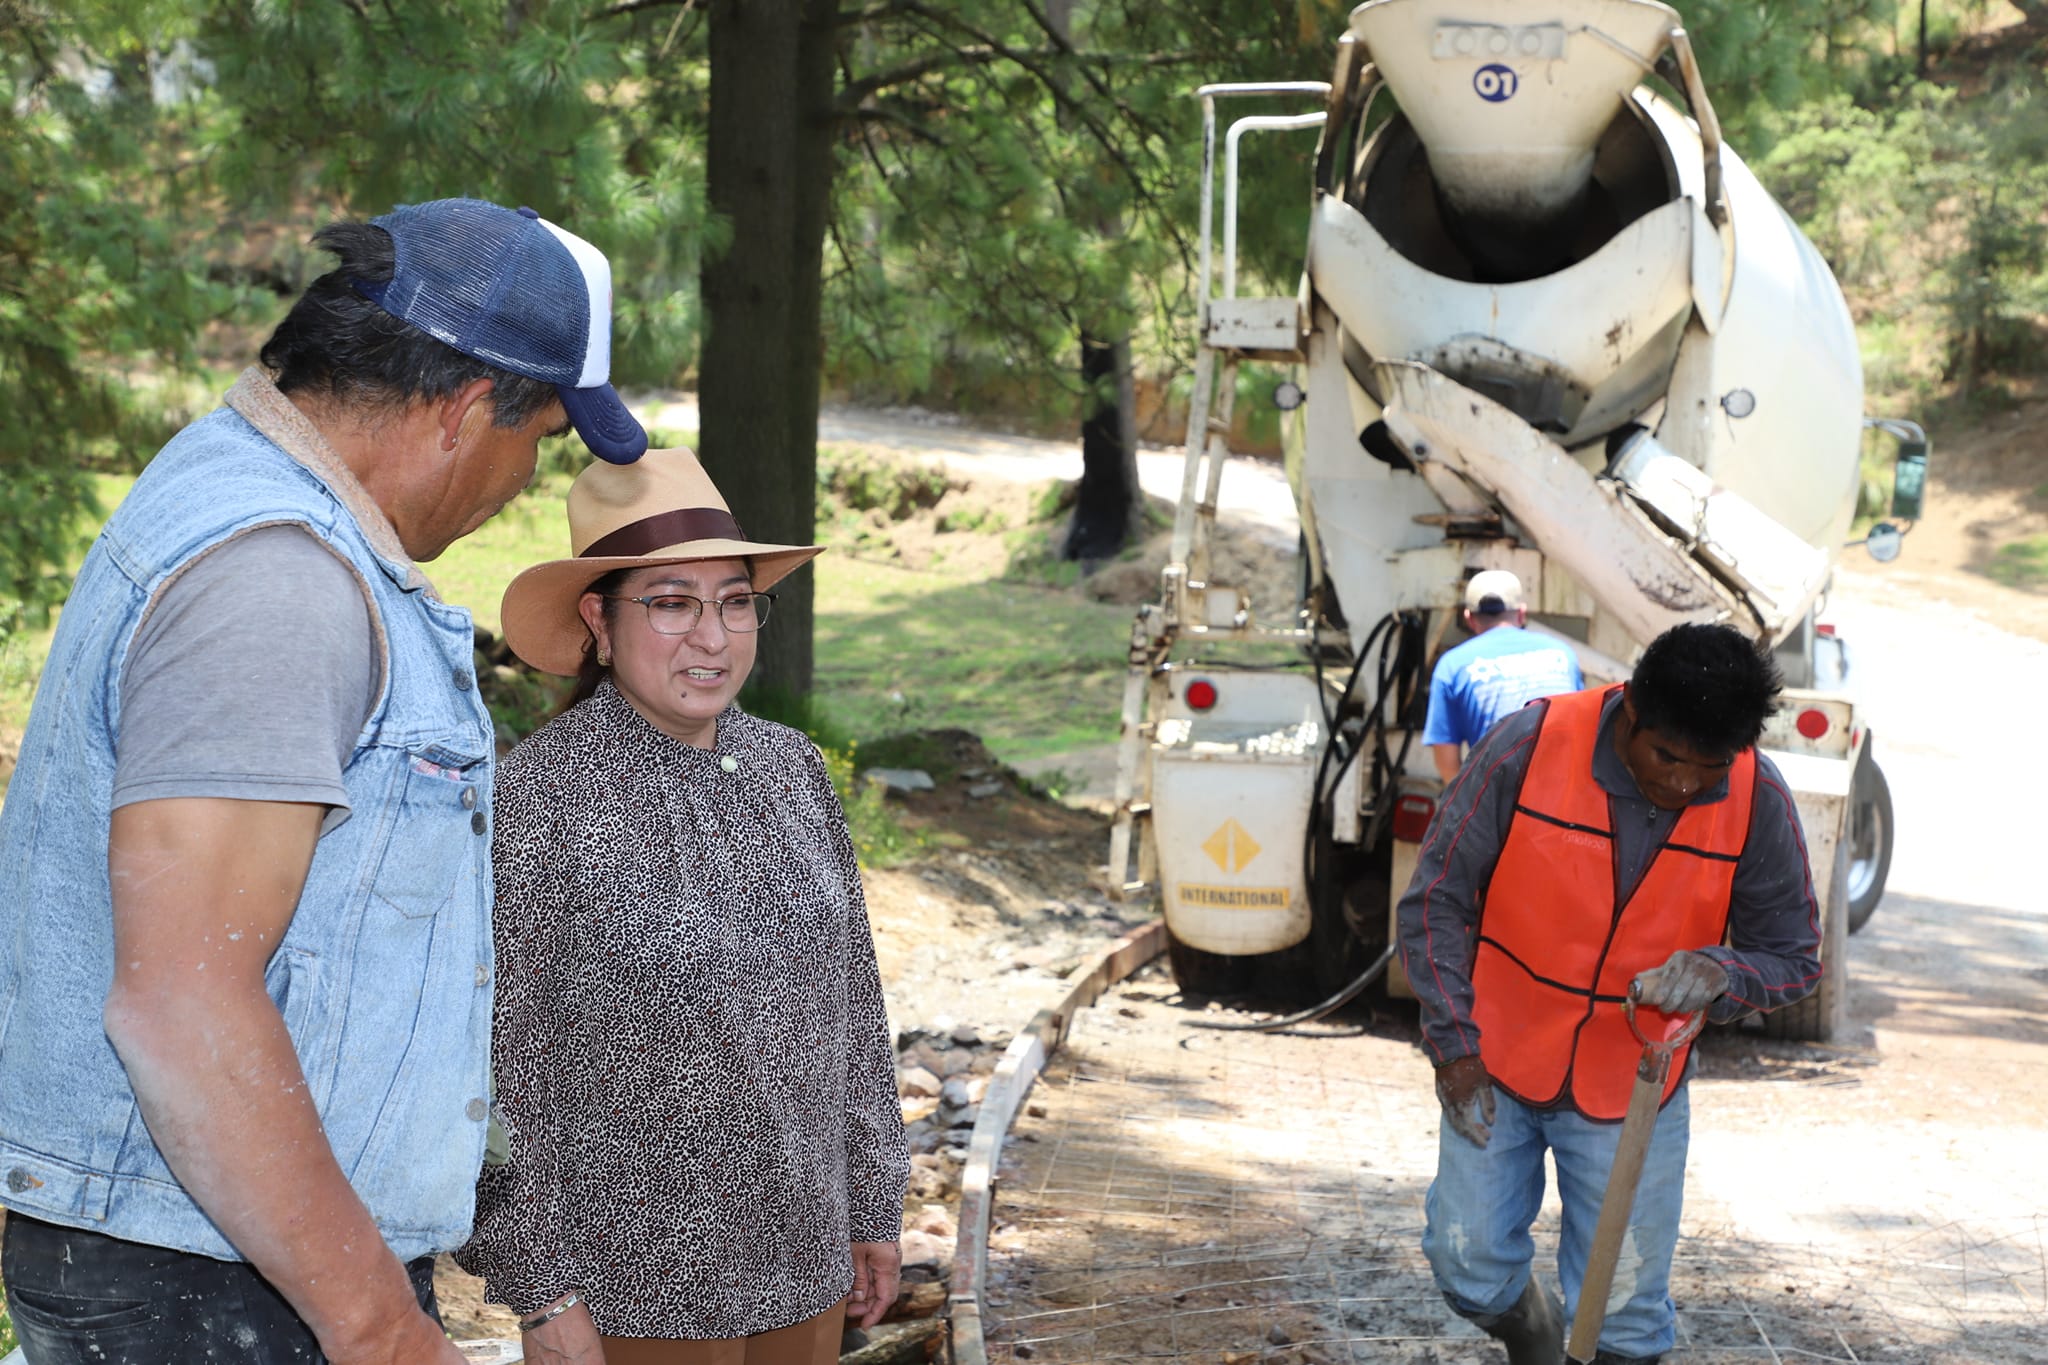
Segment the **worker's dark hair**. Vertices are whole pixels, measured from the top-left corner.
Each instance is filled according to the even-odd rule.
[[[313,235],[313,244],[338,256],[338,267],[314,280],[260,350],[261,362],[274,372],[280,391],[316,393],[352,409],[367,410],[446,398],[480,377],[495,381],[490,396],[494,426],[511,428],[526,424],[556,396],[555,387],[472,358],[398,318],[357,292],[350,280],[377,283],[391,278],[395,268],[394,244],[387,231],[367,222],[333,222]]]
[[[1755,744],[1776,705],[1784,681],[1770,653],[1735,629],[1726,625],[1684,624],[1669,629],[1651,643],[1634,669],[1628,693],[1640,726],[1681,740],[1704,753],[1731,756]]]

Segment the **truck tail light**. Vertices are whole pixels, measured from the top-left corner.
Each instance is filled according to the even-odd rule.
[[[1800,734],[1810,740],[1818,740],[1826,735],[1831,727],[1831,721],[1825,712],[1817,708],[1807,708],[1798,714],[1795,721],[1795,727]]]
[[[1836,626],[1832,623],[1816,623],[1814,630],[1818,635],[1831,638],[1837,634]]]
[[[1427,795],[1409,794],[1397,798],[1392,815],[1393,837],[1402,842],[1421,843],[1436,810],[1436,801]]]
[[[1218,690],[1213,682],[1203,679],[1195,679],[1188,684],[1183,694],[1186,705],[1191,709],[1197,711],[1208,711],[1216,705],[1219,698]]]

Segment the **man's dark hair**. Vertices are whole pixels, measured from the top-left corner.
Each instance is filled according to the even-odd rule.
[[[357,292],[350,280],[377,283],[393,277],[396,252],[386,230],[365,222],[337,222],[318,230],[312,243],[338,256],[339,267],[315,279],[261,349],[260,360],[275,373],[280,391],[317,393],[352,409],[371,409],[446,398],[480,377],[495,381],[491,397],[494,426],[513,428],[526,424],[557,396],[553,384],[512,373],[466,355],[386,311]]]
[[[1775,706],[1784,681],[1770,653],[1730,626],[1686,623],[1667,630],[1649,645],[1635,668],[1628,693],[1640,726],[1679,739],[1704,753],[1731,756],[1755,744]]]

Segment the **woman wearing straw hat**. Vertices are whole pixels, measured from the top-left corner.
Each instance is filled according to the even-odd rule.
[[[870,1324],[894,1301],[907,1157],[894,1081],[894,1057],[852,843],[818,751],[802,733],[749,716],[736,706],[779,580],[820,549],[750,542],[693,455],[682,448],[584,470],[567,499],[573,557],[526,569],[505,593],[505,640],[531,666],[580,679],[575,702],[503,762],[495,795],[495,1094],[510,1157],[482,1174],[474,1238],[457,1258],[518,1314],[530,1365],[777,1365],[835,1361],[844,1318]]]

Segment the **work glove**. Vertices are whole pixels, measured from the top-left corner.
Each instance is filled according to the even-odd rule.
[[[1639,1004],[1669,1015],[1689,1015],[1704,1009],[1728,990],[1730,983],[1726,968],[1719,962],[1697,951],[1679,950],[1660,967],[1637,975],[1634,983]]]
[[[1496,1111],[1494,1090],[1483,1063],[1478,1056],[1467,1056],[1446,1063],[1436,1068],[1436,1090],[1445,1115],[1455,1132],[1483,1150],[1488,1144]]]

